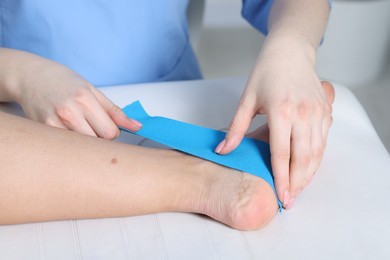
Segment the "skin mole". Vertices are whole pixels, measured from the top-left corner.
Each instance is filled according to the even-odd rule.
[[[116,164],[117,163],[117,159],[116,158],[112,158],[111,160],[111,164]]]

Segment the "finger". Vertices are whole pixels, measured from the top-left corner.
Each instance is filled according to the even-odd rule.
[[[322,81],[321,83],[327,99],[327,101],[329,104],[333,104],[335,97],[335,91],[333,86],[330,82],[326,81]]]
[[[142,125],[139,121],[132,119],[128,118],[125,114],[119,107],[114,104],[101,92],[95,88],[91,88],[92,91],[100,104],[110,117],[118,126],[122,127],[131,131],[139,131],[142,126]]]
[[[329,116],[323,121],[322,126],[323,142],[323,150],[325,151],[326,146],[327,142],[327,140],[330,128],[333,123],[333,117],[331,116]]]
[[[49,117],[44,120],[44,124],[48,125],[49,126],[55,127],[63,129],[67,129],[67,128],[61,121],[57,116],[53,115],[54,116]]]
[[[322,160],[326,147],[329,130],[332,124],[333,120],[332,116],[328,116],[322,121],[321,126],[321,132],[318,128],[315,128],[319,130],[314,130],[315,132],[312,137],[312,160],[310,166],[307,173],[311,175],[307,177],[307,178],[305,187],[310,181],[310,180],[315,173],[318,169]],[[320,143],[317,141],[321,138],[322,139],[321,144],[321,147],[319,147]]]
[[[331,115],[332,111],[331,105],[334,101],[335,95],[334,88],[332,84],[326,81],[322,81],[321,83],[328,103],[325,107],[324,111],[322,111],[322,116],[317,118],[323,118],[323,120],[316,122],[311,130],[311,149],[312,159],[309,167],[307,173],[306,179],[303,186],[307,186],[311,181],[315,173],[318,169],[322,159],[326,145],[327,136],[332,123],[332,119]]]
[[[282,202],[284,207],[286,207],[290,200],[289,186],[290,156],[291,125],[291,121],[287,118],[284,118],[277,115],[274,116],[270,115],[269,124],[269,134],[271,157],[271,161],[273,174],[275,182],[276,189],[278,197]]]
[[[252,120],[255,115],[251,106],[250,108],[246,103],[241,102],[231,123],[227,132],[225,139],[216,147],[215,152],[219,154],[225,154],[229,153],[235,149],[239,145],[251,123]]]
[[[305,181],[305,186],[309,185],[311,182],[313,177],[318,169],[320,165],[326,148],[327,140],[328,133],[333,120],[331,116],[322,121],[321,127],[321,131],[316,130],[314,131],[318,133],[317,134],[313,134],[312,135],[312,142],[317,144],[313,145],[312,146],[312,160],[309,167],[307,177]],[[313,139],[317,139],[321,138],[317,135],[321,134],[322,141],[321,144],[321,148],[318,147],[319,143],[318,143],[314,140]],[[314,138],[314,135],[317,136]]]
[[[85,110],[84,114],[87,121],[93,130],[94,130],[98,137],[111,140],[116,138],[120,132],[118,127],[97,100],[95,98],[91,98],[90,103],[89,101],[90,108]]]
[[[79,122],[77,125],[73,125],[69,127],[70,130],[83,134],[95,137],[97,137],[97,135],[93,129],[92,129],[90,125],[87,121],[80,118]]]
[[[307,175],[307,171],[311,160],[311,146],[310,142],[311,130],[306,123],[300,123],[302,124],[294,125],[292,132],[292,137],[291,144],[292,146],[291,151],[290,178],[290,193],[293,198],[298,196],[302,189]]]
[[[90,125],[83,117],[79,116],[75,116],[71,119],[73,120],[63,120],[62,118],[62,121],[67,129],[83,134],[91,136],[97,137],[97,135]],[[73,114],[76,115],[76,113]]]
[[[61,106],[56,109],[57,116],[63,126],[64,125],[66,129],[72,130],[83,134],[93,136],[97,136],[93,129],[91,127],[87,122],[84,117],[83,113],[76,111],[76,109],[72,106]]]
[[[322,122],[322,136],[323,140],[322,145],[322,147],[324,153],[326,147],[329,130],[332,124],[333,124],[332,109],[332,105],[334,101],[335,97],[335,91],[333,86],[330,82],[324,81],[321,82],[328,103],[325,107],[324,114],[324,118]]]
[[[307,186],[313,175],[314,175],[318,168],[321,162],[323,156],[324,148],[324,142],[322,130],[322,120],[317,120],[319,121],[314,124],[314,126],[311,130],[310,142],[311,146],[311,160],[301,187],[302,189],[306,186]]]

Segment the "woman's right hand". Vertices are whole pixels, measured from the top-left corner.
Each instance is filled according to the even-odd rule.
[[[107,139],[113,139],[119,135],[119,131],[118,126],[134,131],[138,131],[142,126],[138,121],[128,118],[119,107],[114,104],[97,89],[79,75],[66,67],[57,63],[26,52],[14,51],[17,58],[22,59],[17,70],[17,76],[11,91],[13,99],[21,105],[27,117],[51,126],[72,130],[86,135],[95,136]]]

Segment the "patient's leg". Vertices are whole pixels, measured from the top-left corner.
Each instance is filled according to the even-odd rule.
[[[276,198],[270,186],[260,178],[233,170],[175,151],[138,147],[86,136],[70,131],[54,128],[22,118],[0,112],[0,223],[7,224],[54,220],[127,216],[166,211],[194,212],[208,215],[217,220],[238,229],[254,229],[267,223],[273,216],[277,210]]]

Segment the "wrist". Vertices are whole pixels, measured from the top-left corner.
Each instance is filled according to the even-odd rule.
[[[289,59],[304,59],[309,62],[315,67],[316,59],[317,46],[311,42],[301,35],[295,33],[278,31],[276,32],[270,32],[265,41],[261,52],[266,56],[268,55],[281,57],[282,56]]]
[[[0,48],[0,101],[9,102],[16,101],[17,91],[19,83],[18,82],[18,74],[17,72],[18,68],[17,63],[15,59],[15,51],[10,49],[4,48]]]
[[[23,96],[26,92],[25,86],[31,85],[31,80],[35,78],[38,71],[42,69],[42,61],[45,60],[36,55],[27,52],[4,48],[0,48],[0,56],[2,61],[0,63],[0,93],[2,101],[22,103]]]
[[[289,52],[290,55],[296,53],[300,55],[305,55],[305,57],[309,58],[312,63],[315,64],[317,52],[318,44],[319,43],[311,41],[304,33],[300,33],[299,31],[284,30],[271,30],[266,39],[265,43],[266,45],[283,52]]]

